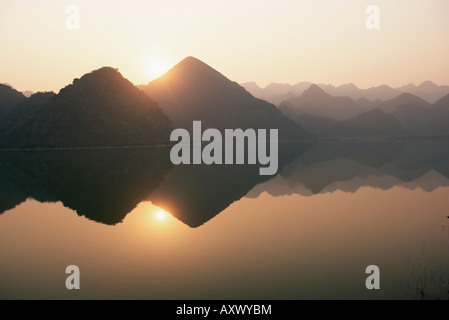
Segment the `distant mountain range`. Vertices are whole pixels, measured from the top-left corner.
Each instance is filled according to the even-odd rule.
[[[449,85],[437,85],[430,81],[426,81],[417,86],[410,84],[395,88],[383,85],[366,89],[361,89],[352,83],[336,86],[325,84],[318,84],[316,85],[332,96],[346,96],[356,100],[362,98],[370,100],[389,100],[403,93],[410,93],[423,99],[430,103],[434,103],[449,93]],[[277,105],[286,100],[302,94],[307,89],[314,83],[308,82],[302,82],[294,84],[271,83],[263,88],[259,87],[255,82],[248,82],[241,84],[245,89],[256,97],[268,101]]]
[[[309,88],[304,91],[302,95],[286,100],[279,105],[280,110],[291,117],[293,113],[298,115],[307,114],[320,117],[327,117],[338,120],[343,120],[368,110],[349,97],[335,97],[327,93],[322,89],[316,85],[312,84]]]
[[[304,82],[294,85],[273,83],[262,89],[253,83],[247,83],[242,87],[203,62],[193,57],[187,57],[162,76],[146,85],[136,87],[114,68],[105,67],[86,74],[61,90],[57,94],[50,92],[22,93],[5,84],[0,84],[0,148],[129,146],[162,144],[169,143],[170,132],[175,128],[184,128],[190,131],[194,120],[201,120],[203,129],[216,128],[220,130],[236,128],[249,129],[278,129],[280,140],[312,139],[317,137],[334,138],[357,138],[449,135],[449,86],[438,86],[429,81],[417,86],[409,85],[398,88],[383,86],[362,90],[351,84],[335,87],[328,85],[317,85]],[[278,107],[262,99],[264,97],[276,97]]]
[[[404,128],[401,122],[392,115],[386,113],[378,108],[370,111],[364,112],[344,120],[337,120],[329,118],[312,116],[308,114],[304,114],[298,118],[298,123],[303,124],[307,129],[321,137],[355,138],[378,137],[393,137],[406,136],[407,132]]]
[[[385,101],[378,100],[372,101],[362,98],[357,100],[347,97],[335,97],[327,93],[318,86],[313,84],[302,93],[303,94],[280,103],[279,108],[284,114],[311,132],[321,137],[342,138],[412,136],[436,136],[449,135],[449,94],[445,96],[432,105],[421,98],[409,93],[402,93],[392,99]]]

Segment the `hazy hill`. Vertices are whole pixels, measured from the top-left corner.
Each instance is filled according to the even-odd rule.
[[[3,137],[3,144],[7,146],[32,147],[112,146],[131,145],[144,145],[168,142],[172,127],[170,121],[158,107],[156,103],[124,77],[115,68],[105,67],[83,76],[64,88],[30,118]]]
[[[370,110],[375,109],[384,102],[379,99],[375,100],[370,100],[362,97],[362,98],[357,99],[356,102],[361,108],[365,110]]]
[[[430,111],[432,120],[431,134],[436,135],[449,135],[449,94],[439,100],[431,106]]]
[[[428,136],[449,135],[449,110],[448,95],[442,98],[433,105],[431,105],[422,99],[414,95],[408,93],[404,93],[394,99],[382,103],[379,107],[395,116],[396,118],[400,120],[410,135],[419,136]]]
[[[5,116],[16,106],[21,102],[27,98],[21,93],[9,86],[4,84],[0,84],[0,121]]]
[[[306,114],[314,116],[331,118],[337,120],[342,120],[356,115],[367,110],[365,110],[353,100],[347,97],[334,97],[323,90],[316,85],[311,85],[308,89],[304,91],[302,95],[288,100],[279,105],[279,109],[296,121],[299,116]]]
[[[230,80],[206,64],[193,57],[187,57],[162,76],[141,88],[156,101],[173,122],[175,127],[191,129],[193,120],[202,120],[202,128],[215,128],[221,130],[228,128],[240,128],[244,129],[251,128],[279,129],[279,139],[294,139],[310,137],[312,135],[293,121],[285,117],[274,105],[254,97],[238,84]]]
[[[363,137],[410,136],[424,136],[449,135],[449,105],[447,95],[433,105],[421,98],[409,93],[402,93],[392,99],[383,102],[379,100],[371,101],[365,98],[361,98],[355,101],[347,97],[334,97],[327,93],[316,85],[313,85],[300,96],[283,102],[278,106],[283,113],[311,132],[321,137]]]
[[[438,86],[434,83],[430,81],[426,81],[421,84],[417,86],[410,84],[397,89],[403,92],[407,92],[417,96],[431,103],[434,103],[444,96],[449,94],[449,86],[445,85]]]
[[[393,113],[396,112],[399,107],[404,106],[415,106],[423,108],[428,108],[430,107],[430,103],[426,102],[426,101],[416,96],[409,93],[403,93],[390,100],[383,102],[377,107],[384,111],[389,113]]]
[[[365,98],[369,100],[389,100],[403,93],[410,93],[419,97],[430,103],[434,103],[441,98],[449,93],[449,86],[445,85],[437,85],[430,81],[426,81],[417,86],[410,84],[395,88],[385,85],[365,89],[361,89],[352,83],[344,84],[339,86],[335,86],[327,84],[316,84],[326,92],[334,96],[347,96],[356,100],[361,98]],[[254,82],[248,82],[241,84],[251,93],[257,97],[271,102],[276,97],[291,93],[296,96],[301,95],[305,89],[309,87],[313,83],[307,82],[302,82],[295,84],[287,84],[271,83],[264,88],[260,87]]]
[[[432,105],[431,109],[436,112],[447,113],[449,113],[449,94],[445,96]]]
[[[385,137],[402,136],[406,135],[406,132],[400,121],[393,116],[378,109],[375,109],[344,120],[336,120],[328,118],[312,116],[308,114],[305,114],[299,117],[298,121],[302,126],[320,137],[331,137],[348,138],[371,137]]]

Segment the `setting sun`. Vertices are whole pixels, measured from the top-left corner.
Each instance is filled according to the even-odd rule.
[[[156,219],[160,221],[165,220],[167,216],[167,212],[161,209],[160,208],[157,212],[156,210]]]
[[[167,62],[160,58],[152,58],[147,61],[145,66],[145,70],[148,77],[152,80],[158,78],[167,72],[170,68],[170,67]]]

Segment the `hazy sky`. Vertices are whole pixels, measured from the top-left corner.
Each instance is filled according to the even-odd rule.
[[[383,84],[398,86],[412,82],[418,84],[429,79],[438,84],[449,84],[449,1],[445,0],[251,0],[207,0],[85,1],[0,0],[0,82],[8,82],[19,90],[57,91],[75,78],[103,66],[117,66],[123,75],[136,84],[146,83],[152,79],[159,69],[174,65],[187,56],[194,56],[202,60],[233,80],[239,82],[254,81],[263,86],[271,82],[295,83],[305,81],[337,85],[352,82],[363,88]],[[380,10],[380,30],[368,30],[364,24],[368,16],[364,11],[368,5],[377,5]],[[73,16],[65,10],[70,4],[79,7],[80,28],[71,30],[66,27],[66,20]]]

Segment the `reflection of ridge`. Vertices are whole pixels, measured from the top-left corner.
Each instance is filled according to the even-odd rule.
[[[0,175],[2,179],[0,185],[0,213],[13,207],[30,197],[42,202],[59,202],[92,220],[111,225],[122,221],[125,216],[142,201],[149,200],[168,211],[183,222],[192,227],[201,225],[247,194],[254,186],[273,177],[259,175],[259,165],[184,165],[173,167],[169,158],[169,148],[146,148],[141,149],[125,149],[7,152],[0,153]],[[287,143],[279,145],[279,170],[309,147],[310,143]]]
[[[58,201],[90,219],[107,224],[117,224],[142,201],[150,201],[168,211],[183,222],[192,227],[200,226],[221,212],[231,204],[245,196],[254,197],[265,191],[275,196],[295,194],[309,195],[339,190],[347,192],[354,192],[365,186],[387,190],[395,186],[401,186],[413,189],[418,187],[430,192],[438,187],[449,185],[449,140],[398,140],[394,141],[359,141],[325,142],[313,145],[292,143],[279,145],[279,174],[275,176],[259,176],[259,165],[187,165],[173,166],[170,161],[168,148],[56,151],[0,152],[0,213],[13,208],[30,197],[42,202]]]
[[[396,186],[401,186],[412,189],[419,187],[426,191],[431,191],[441,186],[449,186],[449,141],[445,140],[438,141],[432,140],[408,141],[353,141],[321,143],[308,150],[301,156],[285,167],[281,174],[274,179],[253,189],[247,196],[256,197],[265,190],[273,196],[289,195],[294,194],[309,195],[339,190],[349,192],[354,192],[365,186],[386,190]]]
[[[13,208],[27,199],[27,194],[20,190],[9,178],[8,170],[4,166],[1,160],[0,161],[0,213]]]
[[[28,152],[10,152],[3,154],[2,167],[7,170],[9,179],[15,186],[17,190],[41,202],[60,201],[65,205],[90,219],[107,224],[115,224],[121,221],[137,204],[143,200],[157,188],[171,166],[169,159],[169,149],[149,149],[62,151]],[[2,202],[0,208],[6,207]]]
[[[172,170],[161,185],[150,198],[153,203],[163,208],[191,227],[197,227],[203,224],[224,210],[232,203],[242,198],[255,186],[274,177],[259,175],[259,165],[179,165]],[[303,153],[312,144],[308,143],[284,143],[279,145],[279,171],[294,158]]]

